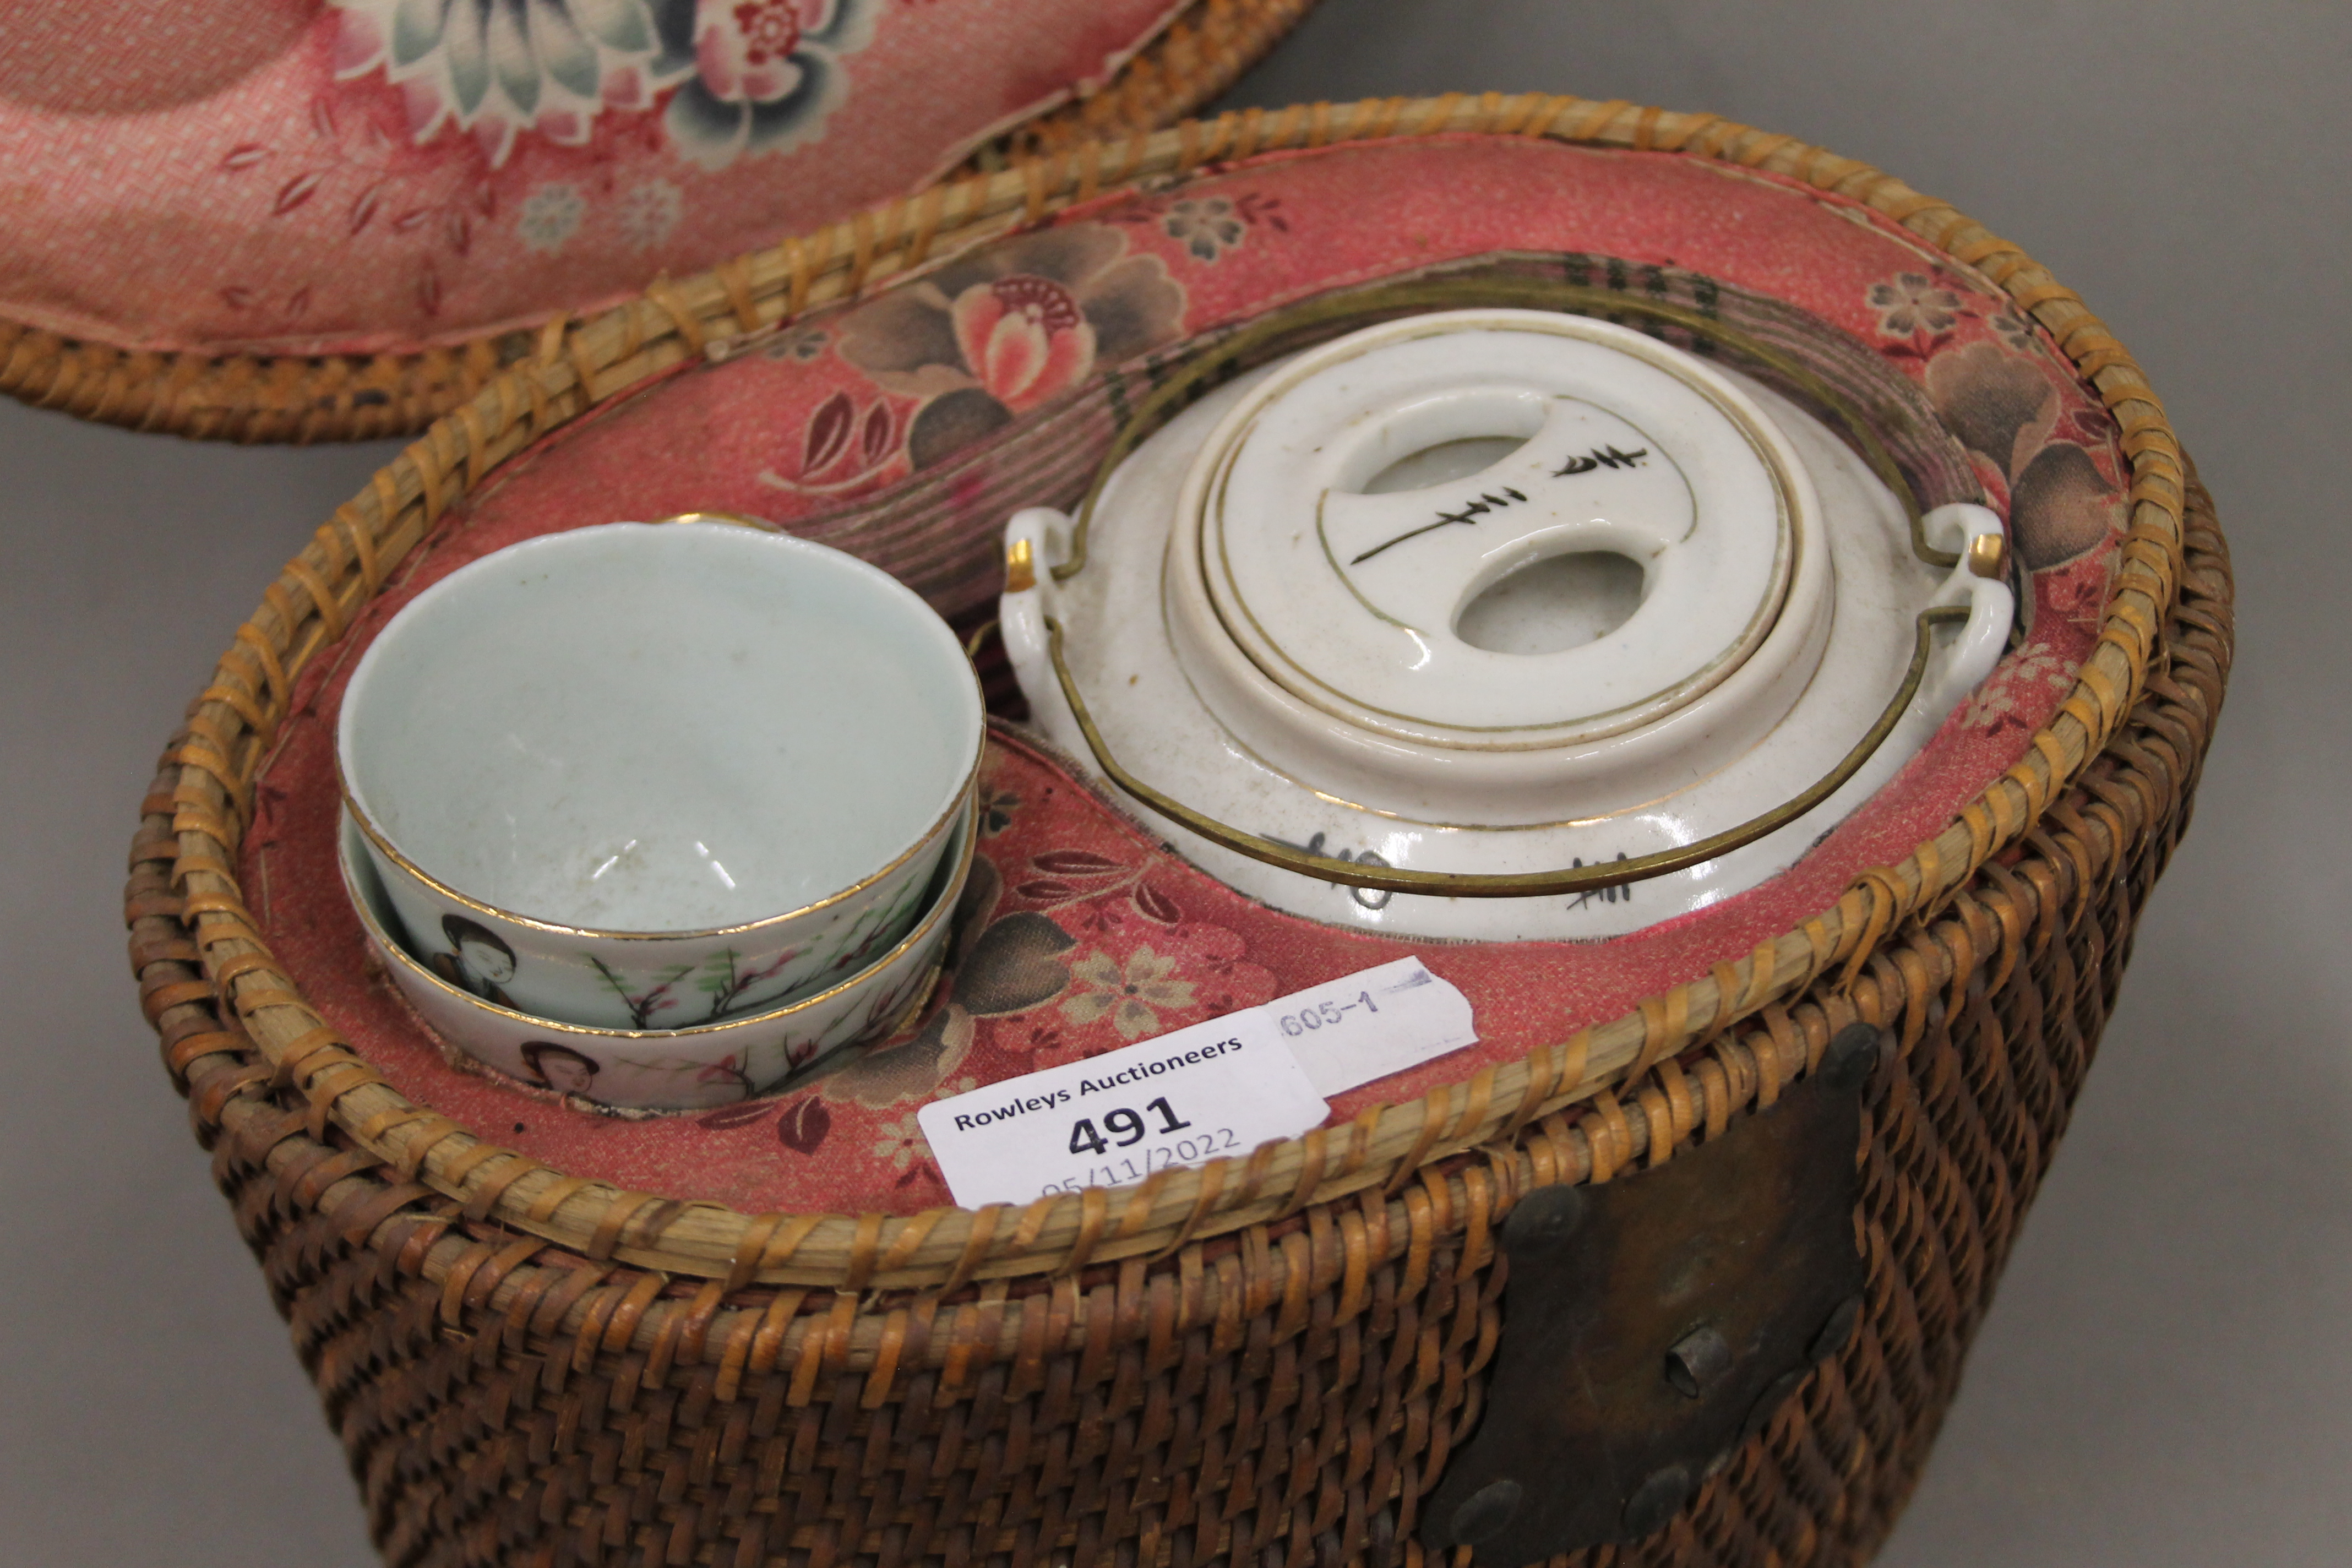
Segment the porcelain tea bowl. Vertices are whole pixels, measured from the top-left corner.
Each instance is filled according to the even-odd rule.
[[[913,924],[972,791],[985,729],[978,681],[953,632],[917,595],[880,570],[833,549],[738,521],[695,517],[661,523],[612,523],[531,540],[483,557],[427,588],[388,623],[353,671],[339,716],[338,757],[344,803],[416,958],[461,991],[523,1015],[606,1030],[683,1029],[826,991],[895,947]]]
[[[958,814],[950,844],[923,889],[922,907],[911,930],[864,968],[818,993],[779,1006],[686,1028],[660,1030],[601,1029],[536,1018],[490,1002],[446,978],[403,945],[399,922],[365,839],[347,813],[341,821],[340,849],[342,878],[371,950],[407,1004],[445,1046],[523,1082],[606,1105],[656,1110],[689,1110],[727,1104],[771,1091],[790,1076],[823,1057],[886,1036],[927,997],[947,952],[956,904],[970,869],[975,837],[969,805]]]

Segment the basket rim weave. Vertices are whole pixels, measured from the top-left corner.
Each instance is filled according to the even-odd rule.
[[[1453,96],[1239,112],[1117,142],[1088,142],[897,202],[545,334],[540,351],[436,423],[331,519],[268,587],[193,706],[146,809],[171,813],[172,887],[205,977],[142,997],[153,1021],[182,1003],[218,1003],[220,1025],[167,1044],[167,1063],[184,1090],[211,1058],[196,1112],[214,1123],[238,1095],[272,1118],[271,1090],[296,1090],[308,1113],[283,1115],[278,1138],[340,1127],[352,1147],[302,1181],[308,1204],[358,1170],[387,1164],[402,1180],[361,1207],[354,1241],[418,1200],[507,1230],[526,1251],[551,1242],[596,1261],[705,1279],[712,1291],[752,1285],[943,1289],[1143,1258],[1348,1199],[1458,1204],[1464,1187],[1437,1163],[1483,1155],[1510,1191],[1529,1184],[1520,1131],[1572,1106],[1583,1109],[1596,1180],[1649,1150],[1659,1161],[1692,1129],[1773,1099],[1780,1066],[1678,1065],[1684,1052],[1722,1045],[1738,1022],[1761,1023],[1781,1059],[1815,1060],[1831,1029],[1857,1018],[1916,1030],[1937,988],[1972,968],[1927,929],[1994,855],[2032,837],[2044,858],[2075,861],[2077,896],[2090,877],[2084,851],[2053,844],[2037,826],[2122,726],[2141,695],[2184,569],[2184,510],[2192,479],[2160,403],[2132,357],[2075,294],[2012,244],[1872,166],[1717,117],[1559,96]],[[2019,762],[1899,864],[1867,870],[1813,918],[1615,1018],[1411,1100],[1208,1167],[1159,1172],[1142,1184],[969,1211],[943,1206],[913,1215],[745,1213],[571,1176],[479,1138],[397,1092],[312,1011],[261,941],[233,870],[252,784],[303,666],[343,631],[456,499],[538,437],[695,358],[722,359],[795,319],[1075,204],[1142,180],[1282,149],[1449,134],[1538,137],[1608,148],[1678,153],[1777,174],[1867,205],[1999,288],[2045,328],[2116,420],[2130,474],[2128,515],[2095,644],[2071,690]],[[1786,1006],[1820,980],[1828,991],[1798,1023]],[[431,1226],[403,1246],[431,1247]],[[143,839],[133,860],[160,858]]]
[[[0,315],[0,391],[34,405],[143,431],[243,442],[357,440],[414,434],[476,394],[497,375],[587,320],[559,310],[539,329],[500,326],[394,353],[330,354],[191,350],[138,350],[48,330]],[[1194,0],[1139,45],[1095,92],[1065,100],[989,141],[955,173],[992,170],[1097,138],[1167,126],[1223,91],[1300,20],[1314,0]],[[919,197],[919,192],[876,210],[883,213]]]

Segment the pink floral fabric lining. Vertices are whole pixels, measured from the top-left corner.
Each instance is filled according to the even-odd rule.
[[[1341,1096],[1334,1117],[1413,1097],[1612,1016],[1818,912],[1863,868],[1901,858],[2014,761],[2062,697],[2095,637],[2124,506],[2114,427],[2049,343],[1990,286],[1852,203],[1769,178],[1675,157],[1465,137],[1278,155],[1093,205],[726,363],[681,373],[541,444],[452,516],[333,657],[308,670],[258,788],[244,884],[274,949],[323,1014],[404,1092],[482,1134],[572,1174],[744,1208],[916,1211],[949,1201],[912,1115],[923,1100],[1099,1052],[1413,952],[1472,999],[1482,1039],[1476,1047]],[[950,613],[984,611],[1005,495],[1045,492],[1088,472],[1152,357],[1310,295],[1494,252],[1559,256],[1565,269],[1623,289],[1746,290],[1787,305],[1901,383],[2010,528],[2024,572],[2021,643],[1900,776],[1783,877],[1721,904],[1626,936],[1589,943],[1441,944],[1370,938],[1265,909],[1190,868],[1033,742],[1000,730],[986,764],[984,827],[950,971],[917,1026],[840,1069],[777,1097],[688,1117],[624,1120],[452,1065],[366,965],[333,870],[332,724],[343,678],[374,630],[423,585],[494,548],[566,526],[697,509],[750,511],[894,566]]]
[[[1003,129],[1101,83],[1183,7],[1178,0],[40,0],[15,8],[0,38],[0,314],[69,334],[138,348],[335,353],[401,351],[610,303],[658,275],[689,273],[917,186]]]

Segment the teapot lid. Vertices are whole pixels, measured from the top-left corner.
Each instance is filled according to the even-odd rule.
[[[1685,352],[1611,322],[1539,310],[1472,308],[1374,325],[1301,355],[1248,390],[1220,419],[1188,467],[1176,500],[1165,573],[1170,638],[1197,694],[1247,752],[1331,798],[1430,820],[1526,824],[1622,808],[1728,765],[1778,722],[1807,682],[1825,644],[1834,595],[1814,481],[1780,427],[1731,379]]]
[[[1365,729],[1426,744],[1486,750],[1570,744],[1629,730],[1694,700],[1755,653],[1781,613],[1799,548],[1791,512],[1813,504],[1800,465],[1745,394],[1688,355],[1609,322],[1534,310],[1451,311],[1376,326],[1304,356],[1232,410],[1193,464],[1178,514],[1220,627],[1265,676],[1301,700]]]

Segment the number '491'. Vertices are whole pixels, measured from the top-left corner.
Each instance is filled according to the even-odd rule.
[[[1133,1110],[1118,1107],[1103,1114],[1103,1125],[1114,1137],[1118,1147],[1128,1147],[1140,1142],[1150,1131],[1142,1117]],[[1067,1151],[1072,1154],[1100,1153],[1112,1146],[1095,1127],[1093,1119],[1082,1118],[1074,1125]],[[1192,1122],[1178,1118],[1165,1097],[1150,1101],[1144,1110],[1159,1113],[1163,1124],[1159,1130],[1163,1135],[1192,1127]]]

